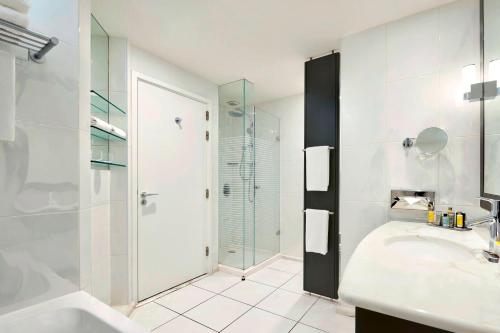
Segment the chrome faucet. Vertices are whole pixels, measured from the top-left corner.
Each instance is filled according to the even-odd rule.
[[[500,239],[500,200],[491,199],[482,197],[477,199],[489,202],[491,207],[489,216],[471,220],[466,222],[466,226],[470,228],[471,227],[483,224],[488,222],[489,228],[490,237],[489,244],[489,251],[483,251],[483,254],[488,261],[495,263],[499,263],[499,256],[495,252],[496,244]]]

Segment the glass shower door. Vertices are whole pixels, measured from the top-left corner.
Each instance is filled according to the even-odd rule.
[[[254,177],[254,135],[251,128],[254,120],[253,108],[250,103],[253,87],[251,83],[246,80],[239,80],[219,87],[219,263],[228,266],[244,270],[253,265],[254,261],[253,249],[254,245],[254,209],[253,205]]]
[[[252,103],[253,85],[245,79],[219,86],[219,229],[219,263],[228,266],[244,270],[271,257],[279,252],[279,216],[280,212],[279,191],[279,119],[261,110],[256,110]]]
[[[255,133],[254,137],[255,147],[255,170],[254,233],[254,264],[258,264],[272,257],[280,252],[280,120],[275,116],[260,109],[255,109]]]

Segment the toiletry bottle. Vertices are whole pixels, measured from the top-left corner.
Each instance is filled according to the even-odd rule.
[[[464,217],[462,213],[461,212],[457,212],[456,215],[456,228],[463,228],[464,226]]]
[[[429,204],[428,207],[428,224],[434,224],[435,222],[435,213],[434,208],[432,204]]]
[[[436,211],[435,216],[435,224],[436,226],[440,226],[442,223],[442,217],[443,215],[441,211]]]
[[[443,214],[442,222],[442,226],[446,228],[450,227],[449,226],[449,221],[448,214],[446,213]]]
[[[451,208],[450,206],[447,213],[449,222],[448,227],[450,228],[454,228],[455,224],[455,217],[452,206]]]

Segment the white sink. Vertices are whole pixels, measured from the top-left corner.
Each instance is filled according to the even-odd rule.
[[[396,255],[429,261],[438,262],[454,262],[461,261],[476,260],[475,254],[468,248],[454,242],[442,239],[418,235],[409,235],[407,236],[402,236],[392,237],[385,240],[385,245],[387,249]]]

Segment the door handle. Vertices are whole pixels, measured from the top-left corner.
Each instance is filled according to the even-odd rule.
[[[152,193],[142,192],[141,194],[141,198],[146,198],[150,196],[156,196],[160,194],[158,193]]]
[[[141,198],[141,203],[142,205],[146,205],[147,203],[147,197],[152,196],[156,196],[160,194],[158,193],[151,193],[143,192],[140,194]]]

